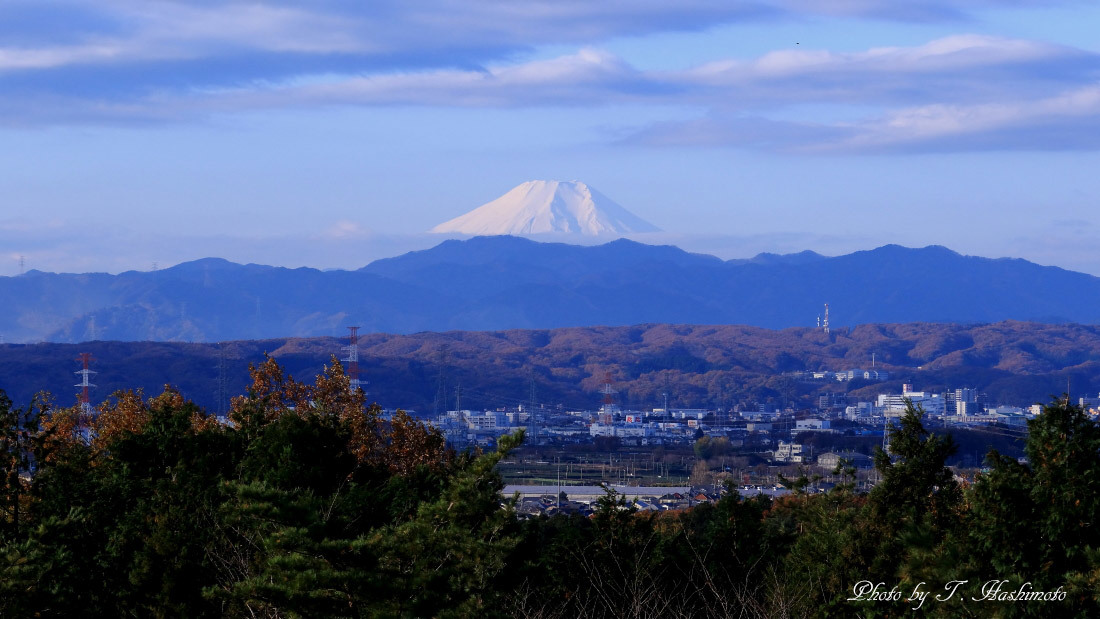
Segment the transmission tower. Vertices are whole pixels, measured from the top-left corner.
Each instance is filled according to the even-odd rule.
[[[81,353],[76,359],[82,362],[82,369],[74,373],[82,377],[82,381],[74,386],[80,387],[81,391],[78,395],[78,404],[81,411],[85,416],[90,416],[92,412],[92,408],[90,402],[89,389],[97,387],[88,380],[93,375],[97,374],[97,372],[90,370],[89,367],[92,357],[91,353]]]
[[[829,318],[829,308],[828,303],[824,303],[824,312],[823,331],[826,335],[830,333]]]
[[[346,373],[349,378],[349,388],[353,393],[357,390],[361,390],[362,381],[360,379],[360,372],[358,350],[358,326],[349,326],[349,344],[345,349],[348,353],[348,357],[341,361],[347,362]]]

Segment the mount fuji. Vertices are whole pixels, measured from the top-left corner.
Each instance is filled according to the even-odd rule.
[[[454,233],[478,236],[497,235],[575,234],[590,236],[605,236],[660,231],[656,227],[635,215],[594,189],[580,181],[550,181],[536,180],[522,183],[502,196],[475,209],[431,229],[431,233]]]

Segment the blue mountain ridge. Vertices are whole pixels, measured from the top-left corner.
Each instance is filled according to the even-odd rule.
[[[811,252],[785,255],[763,254],[751,259],[729,261],[668,246],[647,245],[623,239],[596,246],[579,246],[504,236],[445,241],[432,248],[374,262],[352,272],[239,264],[212,257],[152,272],[58,274],[37,272],[0,279],[5,311],[0,314],[0,334],[9,342],[113,340],[202,341],[341,335],[347,325],[359,325],[364,332],[411,333],[421,331],[488,330],[653,323],[740,324],[772,328],[813,325],[829,302],[832,324],[927,322],[985,323],[1006,320],[1100,323],[1100,278],[1020,260],[964,256],[943,247],[907,248],[895,244],[830,258]]]

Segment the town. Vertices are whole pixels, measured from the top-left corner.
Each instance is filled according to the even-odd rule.
[[[1028,421],[1043,412],[1040,404],[1023,407],[996,404],[971,387],[938,392],[916,390],[912,384],[903,384],[901,393],[880,394],[873,400],[851,400],[843,394],[829,393],[818,396],[816,409],[805,410],[736,406],[731,410],[661,407],[644,410],[625,409],[616,404],[612,379],[606,376],[601,391],[603,405],[593,410],[571,410],[534,404],[479,411],[465,409],[451,410],[427,419],[453,447],[491,449],[502,435],[524,430],[524,449],[498,466],[507,482],[504,497],[518,496],[517,513],[520,517],[560,513],[590,514],[604,496],[620,497],[642,511],[676,510],[719,500],[725,492],[736,491],[746,497],[758,494],[778,497],[791,492],[792,480],[803,478],[799,491],[824,492],[843,480],[843,467],[857,487],[868,491],[879,480],[872,457],[876,446],[889,453],[890,430],[911,406],[924,412],[923,423],[935,432],[977,437],[976,451],[965,453],[955,473],[961,481],[980,469],[985,451],[999,439],[998,448],[1025,440]],[[887,372],[854,370],[843,372],[799,372],[793,377],[810,381],[843,381],[858,377],[886,380]],[[1100,397],[1078,397],[1077,403],[1095,419],[1100,410]]]

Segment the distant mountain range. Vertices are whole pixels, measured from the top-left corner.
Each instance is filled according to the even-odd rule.
[[[989,323],[1007,319],[1048,323],[1100,323],[1100,278],[1016,259],[991,259],[963,256],[937,245],[916,250],[895,245],[829,258],[810,252],[788,255],[763,254],[749,260],[726,261],[668,246],[652,246],[624,240],[586,247],[498,236],[446,241],[433,248],[375,262],[357,271],[326,271],[237,264],[218,259],[204,259],[153,272],[127,272],[120,274],[56,274],[33,271],[17,277],[0,278],[0,333],[6,342],[115,340],[206,341],[342,335],[348,325],[359,325],[363,332],[411,333],[421,331],[488,330],[652,323],[737,324],[774,328],[814,325],[828,302],[832,325],[916,322]]]

